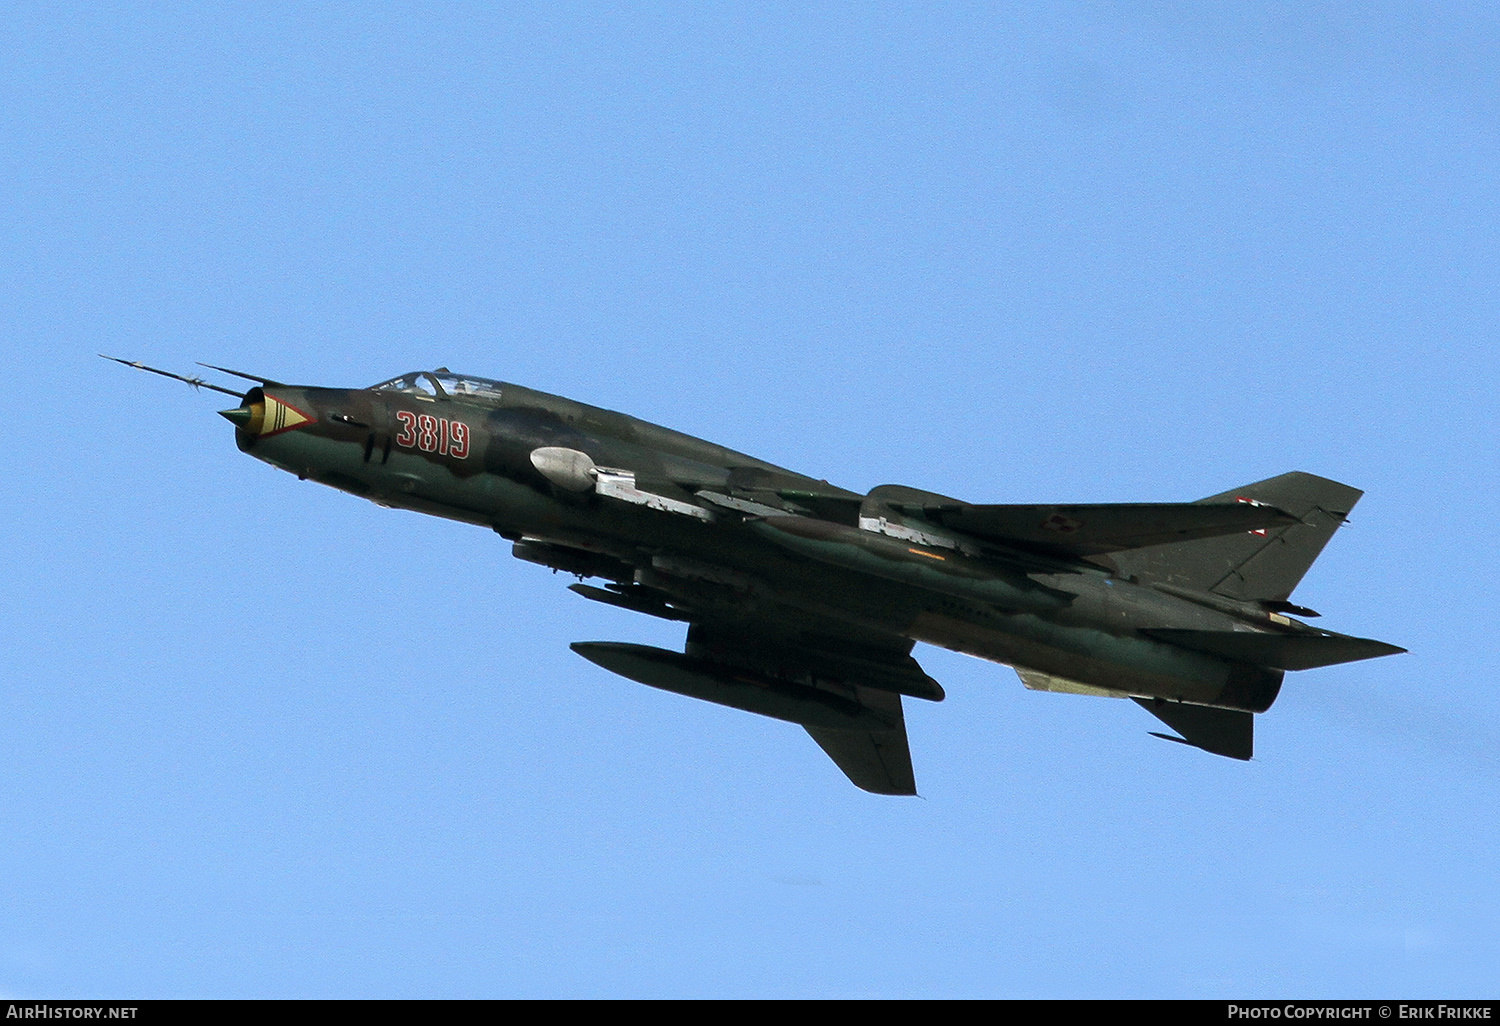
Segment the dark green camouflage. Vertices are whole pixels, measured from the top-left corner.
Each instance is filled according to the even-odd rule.
[[[292,386],[239,373],[256,383],[229,412],[239,449],[281,469],[375,501],[491,528],[512,542],[517,557],[601,583],[572,586],[581,597],[689,624],[683,653],[613,642],[581,642],[573,648],[597,665],[642,683],[800,724],[859,787],[879,793],[915,794],[901,697],[940,701],[944,693],[910,655],[916,640],[1014,666],[1031,689],[1132,698],[1181,735],[1157,735],[1242,760],[1253,753],[1253,717],[1274,702],[1286,671],[1400,652],[1395,646],[1320,630],[1288,615],[1317,616],[1287,598],[1361,493],[1313,474],[1292,473],[1188,504],[985,506],[891,484],[861,495],[654,424],[523,387],[438,370],[359,390]],[[197,379],[141,367],[240,397]]]

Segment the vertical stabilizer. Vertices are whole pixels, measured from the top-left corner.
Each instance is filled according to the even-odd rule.
[[[1112,558],[1122,572],[1140,578],[1250,601],[1285,601],[1363,493],[1347,485],[1303,472],[1292,472],[1199,500],[1203,503],[1243,502],[1270,505],[1297,516],[1301,522],[1289,526],[1220,537],[1153,546],[1115,554]]]

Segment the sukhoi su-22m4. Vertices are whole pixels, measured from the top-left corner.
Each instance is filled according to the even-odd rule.
[[[225,411],[240,451],[291,473],[377,502],[490,528],[512,542],[514,556],[579,577],[569,588],[583,598],[686,624],[683,652],[621,642],[577,642],[572,650],[600,667],[640,683],[801,725],[857,787],[881,794],[915,794],[902,700],[942,701],[945,692],[910,655],[916,640],[1012,666],[1028,689],[1131,699],[1176,733],[1155,735],[1235,759],[1251,758],[1254,716],[1273,705],[1285,673],[1402,652],[1391,644],[1324,631],[1302,622],[1317,615],[1288,601],[1297,584],[1363,493],[1308,473],[1290,472],[1188,504],[981,505],[895,484],[861,495],[673,430],[522,386],[440,370],[405,374],[369,388],[310,388],[225,370],[256,383],[244,394],[192,377],[131,365],[238,397],[241,404]]]

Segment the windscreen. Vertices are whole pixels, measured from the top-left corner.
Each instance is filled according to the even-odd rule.
[[[476,400],[485,402],[498,403],[501,399],[502,383],[489,379],[447,372],[441,372],[434,375],[445,392],[453,398]]]
[[[457,399],[494,404],[501,402],[502,383],[490,379],[444,371],[434,372],[413,372],[372,386],[374,390],[404,392],[434,398],[445,396]]]
[[[438,393],[431,376],[425,372],[413,372],[373,386],[374,390],[403,392],[423,395],[435,398]]]

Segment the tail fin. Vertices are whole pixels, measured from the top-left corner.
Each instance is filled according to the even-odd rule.
[[[1299,517],[1300,523],[1228,536],[1152,546],[1114,554],[1113,559],[1122,572],[1145,579],[1250,601],[1285,601],[1363,493],[1358,489],[1307,473],[1292,472],[1200,500],[1204,503],[1246,502],[1273,506]]]

